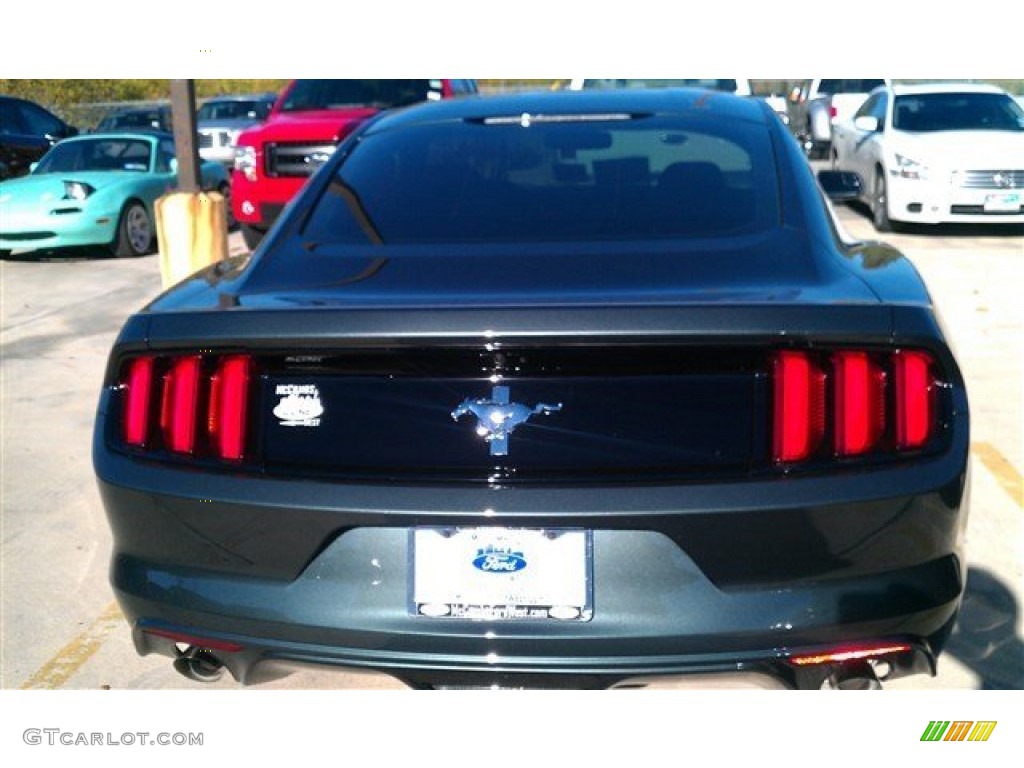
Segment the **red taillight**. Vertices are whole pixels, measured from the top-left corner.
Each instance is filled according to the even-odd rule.
[[[835,453],[841,456],[850,456],[865,453],[874,447],[882,436],[885,425],[885,374],[866,352],[854,351],[841,351],[833,354],[835,425]]]
[[[199,390],[199,375],[201,358],[197,356],[188,356],[173,359],[168,370],[163,379],[163,391],[161,413],[161,426],[166,447],[172,451],[191,454],[195,449],[196,413]]]
[[[834,105],[830,105],[829,109],[830,119],[834,122],[838,116],[838,110]]]
[[[223,358],[211,380],[211,389],[208,424],[209,432],[215,451],[221,458],[233,460],[243,459],[245,443],[246,414],[249,384],[250,359],[246,356],[230,356]]]
[[[121,433],[126,445],[156,451],[163,450],[194,457],[213,456],[236,462],[245,458],[248,411],[254,364],[250,355],[232,355],[210,357],[199,355],[149,355],[128,360],[122,376],[123,403]],[[159,412],[159,425],[151,423]]]
[[[935,415],[935,381],[932,371],[932,361],[929,355],[922,352],[901,350],[894,354],[894,372],[896,395],[896,443],[899,450],[908,450],[922,447],[931,437]]]
[[[779,351],[771,357],[772,389],[772,457],[776,463],[791,463],[812,459],[851,458],[919,449],[927,446],[937,434],[939,419],[939,398],[936,362],[929,353],[918,350],[889,352],[850,349],[844,350]]]
[[[154,359],[150,357],[140,357],[131,362],[123,385],[125,390],[123,420],[123,438],[129,445],[145,447],[148,435],[149,409],[152,384]]]
[[[774,413],[773,452],[775,460],[779,462],[797,461],[806,458],[817,449],[824,431],[824,375],[805,352],[779,352],[774,358]]]

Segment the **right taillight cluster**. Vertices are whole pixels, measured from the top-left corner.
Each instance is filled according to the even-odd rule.
[[[899,350],[885,353],[852,348],[826,352],[790,350],[776,352],[771,359],[772,399],[772,456],[777,463],[792,463],[829,455],[842,458],[922,449],[936,435],[938,420],[936,366],[931,354],[918,350]]]

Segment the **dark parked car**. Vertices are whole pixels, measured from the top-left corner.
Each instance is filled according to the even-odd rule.
[[[25,99],[0,95],[0,180],[17,177],[28,173],[32,163],[38,160],[55,144],[62,139],[77,134],[78,130],[41,106]]]
[[[163,295],[128,320],[111,353],[95,426],[94,463],[114,537],[112,583],[140,654],[166,654],[192,679],[214,679],[226,668],[241,682],[256,682],[294,662],[376,670],[415,686],[618,686],[675,676],[794,688],[870,687],[907,674],[931,674],[958,615],[967,571],[962,546],[967,513],[968,405],[964,382],[923,282],[909,261],[889,245],[841,240],[822,189],[838,199],[856,194],[856,177],[825,171],[817,184],[799,148],[765,102],[699,90],[537,94],[437,102],[385,113],[357,127],[310,180],[251,257],[220,263]]]
[[[123,131],[138,132],[139,130],[173,133],[173,120],[171,107],[167,104],[150,107],[135,107],[119,109],[103,118],[96,128],[97,133]]]

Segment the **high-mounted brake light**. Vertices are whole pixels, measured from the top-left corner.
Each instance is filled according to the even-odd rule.
[[[785,351],[777,354],[774,360],[774,413],[773,454],[776,461],[783,462],[798,461],[807,457],[817,449],[824,432],[824,375],[807,354],[802,352]]]
[[[840,351],[833,354],[835,421],[835,453],[841,456],[851,456],[865,453],[874,447],[883,434],[885,423],[885,374],[865,351]]]
[[[935,381],[932,369],[932,358],[925,352],[901,350],[894,354],[894,366],[896,397],[896,437],[897,447],[901,450],[909,450],[922,447],[929,439],[932,433],[935,411]]]
[[[221,458],[233,460],[242,460],[244,452],[247,403],[249,384],[250,358],[242,355],[224,357],[211,379],[211,391],[209,408],[208,429],[216,452]]]
[[[190,454],[194,451],[197,401],[201,358],[197,355],[177,358],[173,360],[163,380],[163,392],[161,412],[161,423],[165,444],[171,451]]]
[[[147,356],[137,358],[130,364],[124,385],[125,391],[123,421],[123,438],[127,444],[139,447],[145,447],[148,435],[149,409],[152,384],[154,358]]]

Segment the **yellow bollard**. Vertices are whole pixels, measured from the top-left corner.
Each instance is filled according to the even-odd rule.
[[[162,284],[165,289],[179,282],[202,268],[227,258],[228,252],[226,202],[224,196],[215,191],[194,193],[177,191],[169,193],[156,200],[154,204],[159,251],[159,259]]]

